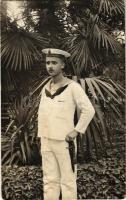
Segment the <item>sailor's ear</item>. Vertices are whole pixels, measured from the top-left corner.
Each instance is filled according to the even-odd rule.
[[[63,63],[61,67],[61,69],[64,69],[65,65],[65,63]]]

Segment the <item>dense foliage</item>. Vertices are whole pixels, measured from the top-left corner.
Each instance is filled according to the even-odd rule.
[[[91,162],[90,164],[86,164],[82,166],[78,167],[78,177],[77,181],[78,189],[78,199],[120,199],[124,198],[125,192],[125,183],[124,185],[125,178],[124,169],[125,169],[123,161],[124,160],[120,160],[108,158],[109,159],[102,159],[98,161],[98,163]],[[21,200],[42,200],[43,193],[42,184],[42,172],[40,167],[32,166],[19,167],[17,166],[7,166],[3,168],[2,169],[2,180],[3,184],[2,187],[3,199],[6,200],[12,199]]]
[[[23,11],[24,26],[20,27],[17,20],[12,21],[9,17],[4,21],[5,17],[3,13],[2,18],[3,18],[2,31],[2,57],[3,67],[10,68],[15,70],[26,69],[30,68],[35,60],[40,60],[40,54],[41,50],[45,47],[54,47],[63,48],[69,51],[72,55],[70,62],[71,67],[74,71],[74,74],[80,76],[84,76],[87,70],[92,70],[92,68],[97,68],[100,64],[105,65],[105,61],[109,54],[115,59],[122,51],[120,43],[118,42],[121,31],[124,32],[124,5],[123,0],[117,1],[119,0],[107,0],[105,4],[104,1],[92,0],[83,2],[83,0],[75,1],[69,1],[69,3],[63,0],[61,1],[54,1],[49,0],[45,1],[23,1],[24,13]]]
[[[2,177],[3,199],[6,200],[13,199],[18,200],[22,200],[26,199],[27,200],[41,200],[42,194],[42,172],[40,168],[40,167],[33,166],[29,166],[21,167],[14,165],[16,166],[11,166],[3,167],[2,170]]]
[[[125,154],[125,150],[124,145],[125,139],[122,133],[122,130],[118,126],[119,130],[113,123],[113,125],[116,129],[112,130],[113,138],[113,148],[108,147],[108,156],[106,159],[101,153],[101,158],[97,161],[92,161],[83,165],[78,165],[78,174],[77,178],[78,194],[78,199],[123,199],[125,196],[125,164],[124,160]],[[42,178],[42,174],[41,167],[33,165],[34,166],[26,166],[20,167],[16,165],[11,165],[7,166],[2,166],[2,195],[4,200],[11,200],[13,199],[18,200],[18,199],[22,200],[26,199],[27,200],[42,200],[43,193]]]
[[[111,132],[113,136],[112,148],[111,146],[111,149],[108,145],[107,150],[107,158],[105,158],[102,154],[100,159],[96,162],[85,163],[84,165],[80,165],[80,167],[78,167],[78,199],[124,199],[125,197],[125,147],[124,142],[125,144],[125,138],[123,134],[123,129],[122,131],[121,126],[117,126],[117,125],[114,121],[111,128]]]

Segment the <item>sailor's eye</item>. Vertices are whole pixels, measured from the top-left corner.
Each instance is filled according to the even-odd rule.
[[[50,61],[47,61],[46,64],[49,65],[50,63]]]
[[[56,61],[52,61],[52,64],[56,65],[58,63]]]

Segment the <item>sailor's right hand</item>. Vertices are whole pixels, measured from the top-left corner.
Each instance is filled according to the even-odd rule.
[[[69,133],[67,135],[65,139],[67,142],[73,141],[76,137],[78,133],[76,133],[78,132],[74,130]]]

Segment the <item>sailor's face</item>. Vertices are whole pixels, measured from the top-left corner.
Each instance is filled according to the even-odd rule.
[[[46,57],[46,66],[47,72],[50,74],[48,75],[55,76],[59,74],[62,73],[62,69],[64,68],[64,63],[62,59],[57,57]]]

